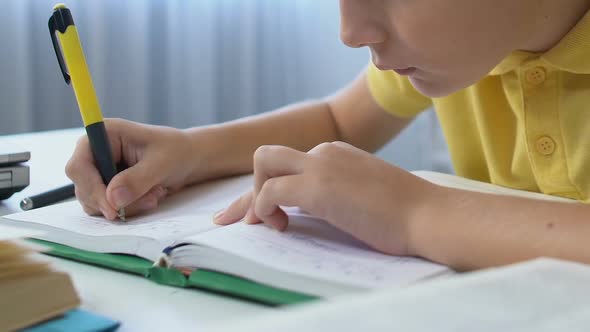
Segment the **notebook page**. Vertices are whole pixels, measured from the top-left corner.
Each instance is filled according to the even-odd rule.
[[[321,220],[289,210],[289,226],[285,232],[279,232],[261,224],[253,225],[238,223],[203,234],[198,234],[185,238],[184,241],[213,247],[276,269],[283,271],[346,284],[364,288],[382,287],[389,284],[403,285],[431,275],[447,271],[447,267],[415,258],[386,255],[371,249],[361,242]]]
[[[30,237],[42,234],[42,232],[31,230],[19,228],[12,227],[4,225],[0,225],[0,242],[4,241],[20,239],[27,237]]]
[[[157,240],[180,236],[196,232],[206,231],[215,228],[211,221],[212,211],[202,211],[188,204],[184,208],[173,211],[181,215],[171,214],[167,210],[129,219],[125,222],[116,221],[112,222],[102,217],[88,216],[82,209],[78,202],[74,201],[51,206],[47,208],[32,210],[26,213],[19,213],[5,217],[17,221],[23,221],[45,226],[51,229],[57,228],[88,236],[133,236],[144,237]]]
[[[34,224],[40,228],[45,228],[52,232],[58,232],[57,228],[88,236],[122,236],[143,237],[158,240],[164,240],[175,239],[187,235],[206,231],[219,227],[212,223],[212,215],[222,206],[226,206],[246,190],[250,188],[251,178],[247,176],[214,182],[190,188],[183,191],[166,199],[159,208],[148,214],[130,218],[125,222],[116,221],[112,222],[100,217],[88,216],[77,201],[73,201],[15,214],[4,217],[10,221],[22,221]]]

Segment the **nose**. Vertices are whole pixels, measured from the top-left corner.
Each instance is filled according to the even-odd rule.
[[[357,48],[382,43],[387,39],[387,31],[379,9],[374,6],[375,1],[357,0],[340,0],[340,12],[341,16],[340,37],[344,44],[352,48]]]

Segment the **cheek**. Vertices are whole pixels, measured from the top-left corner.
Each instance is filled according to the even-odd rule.
[[[427,22],[425,17],[422,22],[415,22],[407,23],[397,31],[398,47],[402,47],[406,50],[407,54],[413,57],[416,66],[428,72],[447,72],[451,67],[454,71],[457,64],[465,62],[469,56],[467,56],[474,45],[471,41],[465,39],[465,34],[457,31],[446,25],[442,25],[437,22]]]
[[[432,38],[432,34],[421,36],[415,35],[416,41],[412,44],[415,62],[414,64],[419,70],[411,80],[414,86],[425,95],[432,97],[439,97],[447,95],[474,84],[483,78],[510,52],[500,53],[484,45],[478,45],[476,41],[469,39],[461,40],[461,36],[444,38],[443,34],[439,35],[440,39]]]
[[[482,78],[502,59],[502,55],[487,42],[489,38],[482,36],[483,33],[468,27],[473,25],[470,20],[447,13],[436,14],[431,10],[413,11],[414,15],[410,16],[399,16],[393,28],[394,33],[392,54],[397,54],[411,65],[417,67],[421,72],[415,79],[417,88],[420,87],[430,95],[436,90],[439,96],[443,91],[447,94],[470,85]]]

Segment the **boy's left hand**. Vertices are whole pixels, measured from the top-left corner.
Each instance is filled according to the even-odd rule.
[[[352,235],[376,249],[386,253],[398,255],[414,255],[410,241],[410,221],[424,202],[425,195],[430,195],[435,186],[364,151],[342,142],[320,144],[306,153],[282,146],[261,146],[254,155],[254,169],[255,181],[254,190],[235,201],[226,209],[215,216],[215,223],[225,225],[236,222],[245,217],[245,223],[265,222],[281,232],[287,227],[288,217],[279,206],[296,206]]]

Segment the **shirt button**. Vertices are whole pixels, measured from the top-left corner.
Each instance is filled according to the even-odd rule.
[[[534,85],[538,85],[542,83],[546,80],[546,73],[544,68],[540,67],[536,67],[531,69],[527,70],[525,74],[527,82]]]
[[[556,145],[555,141],[550,137],[548,136],[543,136],[539,138],[538,138],[536,142],[536,148],[539,153],[546,156],[551,155],[555,151]]]

